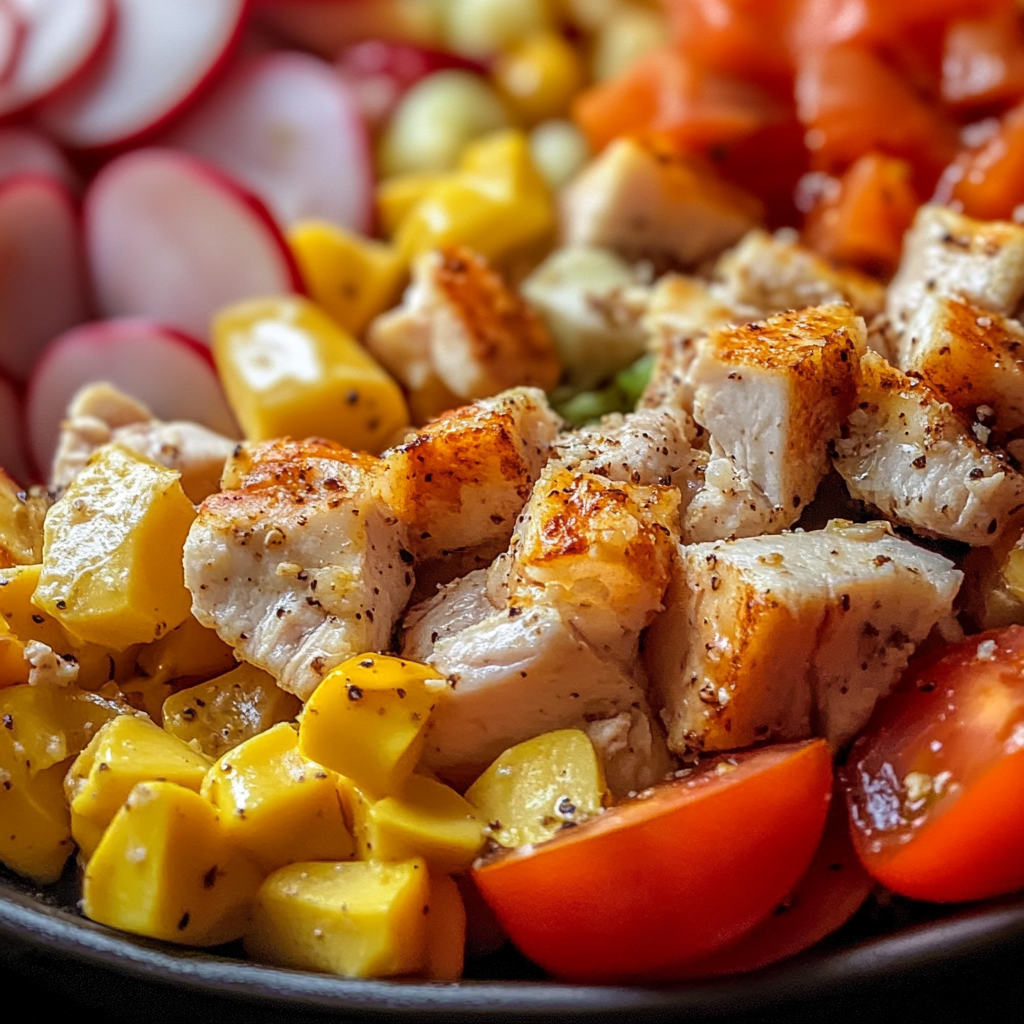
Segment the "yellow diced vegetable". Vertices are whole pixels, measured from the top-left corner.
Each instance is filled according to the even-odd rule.
[[[340,443],[355,451],[379,452],[408,420],[408,411],[399,386],[351,336],[314,304],[297,296],[247,301],[227,308],[214,320],[213,352],[229,402],[248,439],[260,441],[289,436],[298,438],[323,437]]]
[[[550,0],[448,0],[445,10],[445,36],[450,48],[459,53],[472,57],[489,57],[514,44],[528,35],[548,26],[551,19]]]
[[[25,645],[18,637],[14,635],[5,619],[0,619],[0,688],[29,682],[29,664],[25,656]]]
[[[302,756],[298,749],[296,731],[284,722],[251,739],[224,755],[208,772],[200,792],[219,812],[225,831],[239,847],[247,851],[266,873],[296,861],[316,860],[340,861],[353,857],[356,848],[344,818],[336,775]]]
[[[10,772],[0,768],[0,862],[15,872],[43,885],[53,883],[61,876],[64,866],[74,847],[71,835],[70,821],[63,789],[63,779],[66,766],[61,763],[52,766],[30,778],[26,772]]]
[[[247,740],[264,732],[277,723],[292,721],[301,709],[301,701],[277,687],[274,678],[252,665],[242,664],[232,671],[207,682],[175,693],[164,702],[162,713],[163,729],[187,743],[197,746],[208,756],[215,759]]]
[[[450,178],[449,173],[416,173],[396,176],[384,180],[378,184],[376,198],[378,219],[383,233],[388,237],[393,237],[406,216],[439,185]]]
[[[499,57],[494,66],[493,75],[501,93],[519,119],[529,125],[565,114],[571,101],[583,84],[583,72],[576,48],[562,35],[553,31],[542,31],[526,37]]]
[[[484,842],[483,822],[478,818],[473,807],[451,787],[425,777],[412,775],[397,796],[389,796],[374,803],[368,811],[373,858],[385,861],[397,861],[421,855],[435,871],[455,874],[467,868],[480,852]]]
[[[86,855],[91,855],[104,832],[136,785],[143,782],[168,781],[198,793],[211,762],[184,742],[168,734],[146,718],[122,715],[105,725],[76,759],[66,778],[66,790],[70,805],[74,838]]]
[[[232,649],[220,639],[215,630],[203,626],[190,614],[180,626],[140,652],[137,660],[138,668],[151,679],[161,682],[168,682],[183,679],[207,679],[225,673],[236,664]]]
[[[0,567],[37,563],[41,557],[43,534],[43,525],[47,504],[41,495],[31,494],[20,487],[7,473],[0,469]]]
[[[183,582],[183,547],[196,511],[182,489],[178,475],[117,444],[101,447],[46,516],[42,569],[33,602],[77,638],[118,650],[157,639],[181,624],[189,614],[192,599]]]
[[[374,801],[371,797],[346,776],[336,775],[339,793],[347,825],[353,837],[355,849],[354,858],[362,860],[374,860],[372,825],[370,821],[370,810]]]
[[[380,173],[386,177],[413,173],[440,172],[452,169],[466,143],[489,132],[506,127],[510,124],[508,113],[493,87],[481,76],[462,70],[444,70],[429,75],[422,79],[405,94],[392,115],[381,139],[378,153]]]
[[[251,903],[262,877],[254,865],[229,842],[213,808],[195,792],[170,782],[150,782],[137,785],[111,823],[87,865],[83,885],[83,913],[92,920],[128,932],[156,939],[197,946],[212,946],[237,939],[246,931]]]
[[[345,330],[354,335],[360,335],[372,319],[395,304],[406,275],[406,265],[399,253],[389,245],[357,235],[339,226],[326,222],[307,221],[296,225],[290,230],[289,241],[311,298]]]
[[[504,847],[544,842],[568,823],[576,823],[601,812],[606,792],[606,786],[602,764],[588,736],[580,730],[567,729],[550,732],[519,744],[505,751],[467,791],[466,798],[488,824],[487,831],[491,838]]]
[[[423,974],[428,980],[446,982],[458,981],[462,976],[465,956],[467,914],[457,883],[450,876],[436,874],[431,876],[430,911],[427,917],[427,943],[426,960]]]
[[[328,972],[350,977],[375,978],[416,973],[424,967],[426,956],[430,894],[430,878],[426,864],[419,859],[397,864],[362,862],[337,863],[302,863],[281,868],[264,881],[257,894],[250,931],[245,936],[245,951],[257,961],[298,969]]]
[[[418,762],[424,742],[424,731],[436,700],[447,684],[433,668],[407,660],[383,655],[369,654],[350,659],[326,675],[307,703],[301,719],[299,738],[300,748],[307,757],[347,777],[376,797],[398,792]]]

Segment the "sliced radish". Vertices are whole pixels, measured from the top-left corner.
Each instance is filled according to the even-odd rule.
[[[28,128],[11,127],[0,129],[0,182],[19,174],[44,174],[56,179],[73,191],[78,189],[78,179],[67,160],[56,145],[44,135]]]
[[[205,101],[174,128],[164,141],[216,164],[261,196],[283,226],[306,218],[323,219],[367,232],[372,226],[374,180],[368,136],[351,92],[327,63],[314,56],[296,52],[278,52],[246,59]]]
[[[0,86],[9,81],[14,74],[21,56],[26,26],[19,13],[14,0],[0,0]]]
[[[107,57],[72,90],[43,104],[38,113],[40,123],[66,145],[79,149],[102,149],[126,144],[159,129],[199,96],[230,53],[241,34],[248,0],[115,0],[116,29]]]
[[[12,114],[55,94],[78,79],[100,56],[110,37],[114,22],[112,0],[9,0],[19,12],[26,28],[25,39],[13,71],[0,88],[0,116]]]
[[[0,368],[18,380],[24,380],[39,355],[54,337],[87,319],[89,307],[79,221],[73,197],[59,181],[42,175],[20,175],[0,184],[0,311]]]
[[[49,468],[57,445],[61,423],[72,396],[84,385],[101,381],[109,383],[147,405],[158,418],[166,420],[192,420],[233,438],[241,435],[224,396],[209,350],[195,339],[164,325],[139,318],[95,322],[76,328],[56,340],[34,370],[27,389],[26,414],[31,454],[38,468]]]
[[[13,383],[5,377],[0,376],[0,469],[22,486],[27,485],[32,478],[27,462],[24,433],[24,421],[18,392]]]
[[[95,179],[85,198],[85,230],[87,251],[100,310],[107,316],[143,316],[178,326],[198,338],[206,338],[212,316],[224,305],[249,297],[285,294],[301,290],[300,277],[291,254],[275,223],[260,201],[212,167],[186,154],[167,149],[146,149],[127,154],[109,163]]]

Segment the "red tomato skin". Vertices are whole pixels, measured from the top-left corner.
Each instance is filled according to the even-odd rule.
[[[500,857],[474,871],[476,883],[517,947],[549,973],[568,980],[607,982],[657,976],[679,964],[726,946],[769,915],[805,872],[823,832],[832,783],[831,756],[823,740],[763,749],[735,759],[750,766],[691,789],[684,780],[656,788],[657,797],[629,802],[538,847]]]

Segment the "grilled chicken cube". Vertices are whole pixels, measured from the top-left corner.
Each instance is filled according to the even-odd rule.
[[[1024,425],[1024,327],[1016,321],[956,298],[936,297],[926,301],[903,336],[901,368],[919,376],[944,399],[966,423],[977,422],[1002,437]]]
[[[958,297],[991,312],[1014,315],[1024,295],[1024,227],[1004,221],[985,222],[972,219],[944,207],[926,204],[920,208],[913,226],[906,237],[901,265],[888,290],[887,313],[897,334],[902,334],[929,297],[935,295]]]
[[[579,390],[587,390],[600,384],[645,353],[645,339],[642,320],[649,290],[639,284],[630,266],[609,250],[583,247],[567,247],[555,251],[522,282],[521,293],[543,319],[558,349],[567,382]]]
[[[948,616],[962,577],[950,561],[895,537],[886,523],[854,525],[837,521],[822,530],[684,547],[674,580],[666,597],[667,610],[650,628],[644,650],[655,706],[660,707],[672,750],[689,759],[704,751],[736,749],[763,742],[790,741],[821,734],[839,749],[864,726],[878,698],[888,693],[903,671],[911,654],[936,623]]]
[[[832,305],[777,315],[762,323],[716,330],[700,341],[688,375],[694,387],[694,419],[712,435],[711,460],[726,458],[705,474],[707,494],[690,514],[706,507],[714,512],[710,519],[705,513],[693,527],[697,534],[708,536],[733,490],[748,507],[752,502],[768,514],[767,522],[751,524],[751,530],[776,532],[794,523],[829,469],[828,443],[837,436],[856,399],[858,358],[866,347],[864,323],[849,306]]]
[[[751,195],[724,182],[695,162],[660,143],[646,143],[629,137],[612,142],[562,193],[561,213],[563,240],[566,245],[608,247],[632,258],[643,258],[691,267],[731,246],[760,220],[761,206]]]
[[[405,530],[380,494],[381,461],[356,454],[332,443],[279,441],[241,448],[225,472],[225,491],[205,499],[185,545],[185,582],[193,597],[193,615],[235,649],[238,657],[272,674],[282,688],[306,700],[327,671],[354,654],[388,649],[395,623],[407,603],[414,581]]]
[[[408,532],[408,545],[418,562],[440,560],[459,567],[469,554],[483,567],[508,546],[516,520],[551,452],[561,421],[550,408],[542,391],[521,387],[452,411],[419,430],[408,442],[383,454],[389,502]]]
[[[1024,480],[1005,459],[983,447],[940,396],[919,379],[900,372],[872,351],[861,360],[861,386],[857,404],[843,438],[835,442],[835,466],[846,482],[852,496],[878,509],[883,515],[928,536],[942,537],[976,546],[989,546],[998,542],[1024,508]]]
[[[701,484],[693,495],[682,519],[682,536],[688,544],[731,538],[756,536],[768,532],[778,532],[784,519],[777,508],[753,480],[747,470],[739,466],[735,458],[725,453],[712,437]]]
[[[663,730],[644,701],[641,706],[608,718],[588,721],[583,728],[591,740],[603,764],[608,785],[613,795],[619,797],[637,793],[662,780],[672,770],[672,761]]]
[[[533,386],[550,391],[558,381],[560,369],[556,348],[540,318],[478,254],[454,246],[424,254],[414,265],[413,280],[400,307],[380,316],[371,324],[367,338],[368,349],[409,392],[414,413],[421,422],[459,403],[494,395],[515,386]]]
[[[869,321],[884,310],[886,289],[873,279],[853,270],[836,268],[820,256],[800,244],[793,232],[785,231],[772,235],[762,230],[751,231],[735,248],[720,257],[715,269],[716,291],[723,300],[736,306],[752,307],[756,312],[750,319],[759,319],[786,310],[841,303],[849,304],[860,315]]]

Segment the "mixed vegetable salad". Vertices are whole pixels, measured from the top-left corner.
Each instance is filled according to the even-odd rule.
[[[458,980],[466,959],[509,942],[554,977],[589,982],[676,981],[752,970],[802,951],[848,923],[874,891],[940,903],[986,899],[1024,888],[1024,20],[1008,0],[0,0],[0,863],[43,887],[76,873],[85,917],[136,935],[202,948],[239,942],[257,962],[352,976]]]

